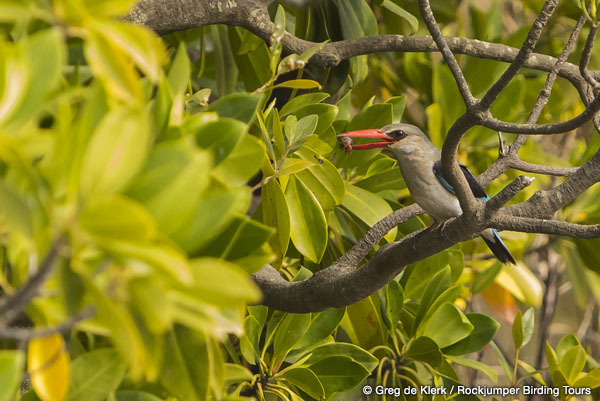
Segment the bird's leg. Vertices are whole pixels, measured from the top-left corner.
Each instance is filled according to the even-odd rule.
[[[420,232],[415,235],[412,247],[413,252],[417,251],[416,250],[416,243],[418,238],[426,233],[431,231],[440,225],[440,223],[436,221],[435,220],[432,224]]]
[[[457,217],[452,217],[448,219],[441,223],[440,234],[440,236],[442,236],[444,235],[444,231],[447,224],[454,220]]]

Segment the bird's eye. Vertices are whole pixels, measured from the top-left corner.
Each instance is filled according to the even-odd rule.
[[[395,139],[400,140],[406,137],[407,137],[407,135],[405,131],[401,129],[397,130],[396,130],[390,133],[390,136],[394,138]]]

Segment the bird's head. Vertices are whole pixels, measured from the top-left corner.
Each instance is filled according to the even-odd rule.
[[[379,129],[371,129],[348,132],[337,136],[341,139],[341,144],[347,151],[379,148],[390,149],[396,158],[415,153],[420,149],[427,149],[431,144],[429,140],[423,132],[417,127],[411,124],[398,123],[385,126]],[[355,145],[350,142],[351,138],[358,138],[379,139],[380,141],[364,143]]]

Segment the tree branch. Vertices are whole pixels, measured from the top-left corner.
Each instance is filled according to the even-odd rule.
[[[52,243],[48,252],[38,268],[37,272],[13,295],[2,298],[0,304],[0,325],[7,325],[24,310],[37,295],[41,287],[49,277],[51,273],[60,248],[66,240],[62,235]]]

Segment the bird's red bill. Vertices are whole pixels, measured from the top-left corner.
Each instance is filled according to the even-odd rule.
[[[365,130],[358,130],[345,133],[338,135],[342,148],[349,152],[353,150],[362,150],[378,148],[386,148],[396,140],[388,136],[378,129],[367,129]],[[381,139],[384,142],[374,142],[359,144],[352,144],[351,138]]]

